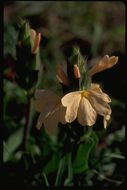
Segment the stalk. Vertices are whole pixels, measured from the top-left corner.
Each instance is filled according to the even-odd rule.
[[[23,140],[23,150],[26,151],[27,149],[27,143],[29,138],[31,125],[32,125],[33,117],[34,110],[33,109],[33,98],[28,95],[27,98],[28,100],[26,114],[26,121],[24,129]]]

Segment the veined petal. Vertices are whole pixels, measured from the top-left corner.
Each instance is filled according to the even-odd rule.
[[[57,127],[59,122],[59,108],[56,108],[56,109],[52,111],[49,115],[44,121],[44,125],[46,132],[50,135],[54,133],[55,133]]]
[[[97,116],[97,114],[93,107],[91,105],[88,99],[84,97],[82,97],[80,102],[78,112],[78,120],[80,124],[84,126],[86,125],[91,126],[95,123]]]
[[[72,92],[65,95],[61,100],[63,106],[67,107],[65,117],[66,122],[71,122],[75,120],[77,116],[77,113],[79,105],[81,98],[81,93],[79,90],[78,92],[76,91],[77,92]]]
[[[77,98],[77,99],[81,98],[81,92],[83,91],[74,91],[76,92],[71,92],[67,94],[64,96],[63,97],[61,100],[63,106],[66,107],[70,104],[72,100]]]
[[[51,111],[48,111],[50,110],[46,107],[43,112],[41,112],[38,118],[36,127],[39,129],[40,129],[45,119],[50,115]]]
[[[45,108],[45,107],[49,106],[49,108],[59,103],[60,101],[60,97],[58,96],[53,92],[49,90],[36,90],[35,95],[35,109],[39,112],[43,111]]]
[[[111,113],[111,109],[109,104],[105,102],[102,98],[93,96],[92,95],[88,97],[89,100],[91,104],[98,114],[104,116],[112,114]]]
[[[67,123],[65,119],[66,109],[66,107],[64,107],[63,108],[62,103],[59,108],[59,122],[63,123],[61,124],[66,124]]]
[[[59,105],[51,104],[46,104],[48,105],[44,107],[46,108],[41,112],[37,121],[37,128],[40,129],[43,123],[47,120],[51,121],[50,120],[51,117],[52,119],[51,115],[53,115],[53,118],[55,118],[55,113],[57,115],[60,113],[59,110]],[[56,116],[58,119],[59,121],[60,119],[60,117],[58,116]]]
[[[54,134],[56,132],[56,128],[57,128],[59,122],[62,122],[60,123],[64,124],[66,123],[65,118],[65,116],[66,108],[61,105],[55,109],[48,115],[44,121],[44,125],[45,129],[49,135]]]
[[[90,96],[94,97],[99,101],[103,101],[107,103],[111,102],[111,100],[109,96],[107,94],[100,91],[101,92],[93,90],[89,90],[90,94]]]
[[[99,84],[91,83],[90,90],[91,90],[101,93],[102,91]]]

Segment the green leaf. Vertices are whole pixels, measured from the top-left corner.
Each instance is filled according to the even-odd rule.
[[[46,175],[44,172],[42,173],[45,181],[46,186],[50,186]]]
[[[123,159],[124,161],[125,158],[126,157],[120,154],[114,154],[116,153],[107,154],[109,153],[105,154],[105,156],[112,158]]]
[[[94,151],[98,142],[98,140],[99,140],[97,135],[93,130],[90,136],[90,138],[94,141],[93,146],[91,151]]]
[[[60,156],[56,151],[52,156],[50,161],[47,162],[43,169],[43,173],[44,171],[46,175],[47,174],[51,173],[55,171],[57,171],[59,165],[60,157]]]
[[[67,159],[68,171],[68,175],[66,179],[65,178],[64,186],[72,186],[73,184],[72,179],[73,181],[73,173],[72,166],[72,162],[71,151],[69,154],[68,152]]]
[[[89,138],[85,141],[79,145],[76,157],[73,163],[73,172],[75,173],[79,173],[83,172],[89,168],[89,163],[88,165],[89,161],[90,155],[94,149],[96,145],[97,141],[97,137],[95,136],[94,132],[92,132]]]
[[[3,161],[6,162],[12,157],[14,152],[19,145],[21,144],[23,136],[23,128],[19,128],[16,132],[11,135],[5,143],[4,141],[4,148],[3,157]]]
[[[55,185],[56,186],[60,185],[62,177],[64,171],[65,165],[66,161],[65,163],[66,159],[66,156],[65,156],[62,158],[61,159],[59,162],[59,165],[56,178]]]

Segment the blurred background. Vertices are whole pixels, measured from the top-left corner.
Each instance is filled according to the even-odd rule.
[[[125,52],[125,6],[123,2],[117,2],[113,1],[109,2],[103,2],[99,1],[91,2],[74,2],[36,1],[26,1],[16,2],[6,1],[4,4],[4,119],[5,123],[4,134],[4,165],[6,181],[11,185],[16,186],[16,181],[20,184],[24,184],[28,187],[44,185],[44,180],[42,176],[40,178],[40,164],[49,178],[50,183],[53,184],[53,173],[57,167],[54,156],[49,167],[47,163],[49,159],[47,155],[55,151],[52,147],[52,144],[46,135],[43,130],[38,132],[35,127],[37,117],[34,119],[30,134],[28,160],[22,160],[22,152],[20,148],[23,135],[24,117],[26,102],[25,92],[14,82],[14,76],[15,68],[13,59],[16,59],[16,47],[18,33],[17,32],[17,21],[18,15],[28,21],[31,27],[42,34],[42,38],[40,46],[40,55],[43,68],[41,88],[51,89],[60,94],[61,88],[56,79],[55,72],[55,67],[57,63],[61,63],[65,60],[69,50],[67,48],[75,44],[79,45],[84,57],[91,61],[92,59],[102,57],[107,54],[119,56],[119,60],[117,65],[110,69],[97,74],[93,77],[93,81],[101,84],[105,92],[111,96],[112,100],[111,106],[113,111],[112,115],[112,119],[108,128],[105,132],[100,125],[100,120],[99,119],[94,129],[97,133],[99,140],[96,153],[99,155],[99,164],[95,167],[91,165],[88,171],[85,171],[85,175],[79,175],[74,177],[84,186],[93,186],[97,185],[101,187],[106,186],[118,186],[124,183],[125,179],[125,163],[124,159],[125,153],[125,128],[127,111],[126,106],[127,93],[125,91],[127,85],[127,81],[125,77],[127,68]],[[45,164],[47,168],[43,168]]]

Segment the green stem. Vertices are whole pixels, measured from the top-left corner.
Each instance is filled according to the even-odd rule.
[[[46,185],[46,186],[50,186],[47,178],[45,173],[43,171],[43,175]]]
[[[73,177],[72,163],[71,151],[68,155],[68,177],[71,181]]]
[[[28,104],[26,116],[26,122],[24,130],[23,141],[23,150],[26,151],[27,147],[27,143],[29,138],[31,125],[32,125],[33,117],[33,98],[31,98],[28,94]]]
[[[35,89],[39,88],[42,82],[43,70],[42,64],[41,63],[40,54],[40,50],[39,50],[37,55],[36,56],[36,64],[37,62],[36,66],[37,68],[35,69],[37,69],[39,73],[38,74],[38,80],[36,84]]]
[[[73,184],[72,183],[73,175],[72,162],[72,156],[71,158],[72,155],[70,151],[68,154],[67,160],[68,159],[67,161],[68,165],[68,176],[64,183],[64,186],[72,186]]]
[[[60,184],[63,172],[64,172],[65,160],[66,157],[64,156],[60,161],[58,170],[56,180],[55,182],[55,186],[59,186]]]
[[[23,141],[23,150],[26,151],[27,147],[27,143],[29,138],[31,126],[32,126],[33,118],[35,111],[33,107],[34,99],[34,93],[36,89],[37,88],[38,88],[41,82],[42,71],[42,67],[40,57],[40,52],[39,50],[36,56],[36,69],[39,70],[38,76],[38,80],[36,84],[36,87],[34,87],[30,90],[27,93],[27,98],[28,102],[27,107],[26,118],[26,122],[24,130]]]

